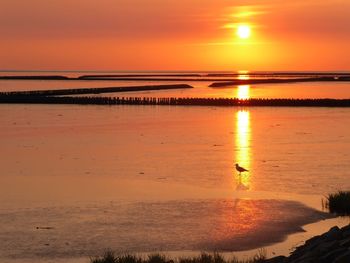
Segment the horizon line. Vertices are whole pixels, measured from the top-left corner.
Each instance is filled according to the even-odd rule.
[[[350,69],[334,70],[276,70],[241,70],[243,69],[237,70],[144,70],[140,69],[130,70],[115,70],[111,69],[85,70],[60,70],[48,69],[50,70],[32,69],[29,70],[25,69],[0,69],[0,72],[67,72],[74,73],[93,72],[97,73],[98,72],[109,73],[121,72],[119,73],[126,72],[135,72],[133,73],[142,72],[165,72],[163,73],[170,72],[193,72],[200,73],[217,72],[249,74],[250,73],[350,73]]]

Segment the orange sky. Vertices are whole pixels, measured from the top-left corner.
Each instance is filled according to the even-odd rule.
[[[350,70],[350,54],[348,50],[350,42],[350,0],[297,0],[293,1],[271,0],[52,0],[0,0],[0,69],[31,70]],[[252,36],[245,40],[238,39],[235,33],[237,24],[246,23],[252,27]]]

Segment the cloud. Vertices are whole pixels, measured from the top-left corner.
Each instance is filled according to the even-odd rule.
[[[205,22],[215,20],[215,15],[224,5],[225,0],[220,0],[216,3],[208,0],[194,0],[190,1],[178,0],[67,0],[29,0],[25,1],[19,0],[2,0],[0,4],[0,33],[6,37],[53,37],[118,37],[122,38],[155,37],[168,37],[189,36],[195,33],[200,35],[212,27]]]
[[[108,38],[131,39],[187,39],[198,38],[202,39],[217,38],[223,33],[222,29],[229,29],[231,24],[248,21],[256,27],[266,28],[266,33],[283,34],[296,34],[305,35],[310,34],[342,36],[350,32],[350,3],[343,0],[336,0],[324,1],[308,0],[288,2],[278,0],[239,0],[235,1],[221,0],[101,0],[2,0],[0,4],[0,33],[3,38],[19,39],[44,38]]]

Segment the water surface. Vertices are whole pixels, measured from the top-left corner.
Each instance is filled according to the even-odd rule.
[[[321,207],[321,196],[332,191],[350,188],[350,150],[350,109],[310,108],[248,108],[144,106],[116,106],[112,107],[67,105],[0,105],[0,128],[2,149],[0,156],[2,171],[0,178],[1,244],[0,257],[6,260],[52,258],[77,258],[97,254],[107,247],[125,251],[145,252],[154,250],[175,251],[215,249],[225,251],[234,251],[268,245],[272,242],[282,241],[289,233],[301,230],[302,225],[325,218],[324,214],[295,202],[301,200],[307,205],[317,208]],[[234,163],[238,163],[251,171],[240,176],[234,170]]]
[[[61,260],[87,262],[87,257],[100,254],[106,248],[131,252],[172,251],[176,253],[205,250],[238,251],[260,247],[284,240],[288,234],[301,231],[303,225],[321,220],[329,216],[320,212],[322,195],[338,190],[348,190],[350,186],[350,108],[263,108],[167,106],[120,106],[38,105],[11,105],[1,104],[0,109],[0,163],[1,167],[0,182],[0,262],[45,262]],[[121,96],[181,97],[296,98],[349,98],[349,85],[345,83],[309,83],[241,86],[218,89],[208,88],[209,82],[188,82],[196,88],[189,90],[138,92],[117,94]],[[163,82],[115,81],[32,81],[0,80],[0,91],[163,84]],[[239,176],[234,169],[236,162],[250,171]]]

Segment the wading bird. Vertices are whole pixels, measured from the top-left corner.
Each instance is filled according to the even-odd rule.
[[[236,163],[235,166],[236,169],[239,173],[240,176],[242,172],[248,172],[248,170],[240,166]]]

